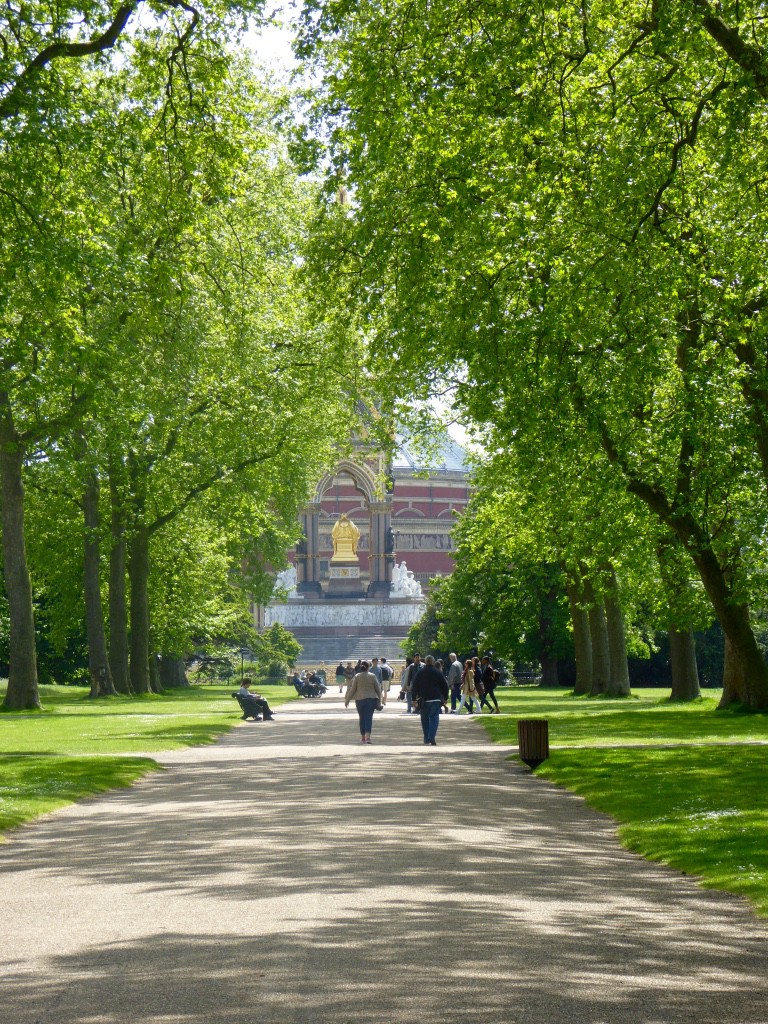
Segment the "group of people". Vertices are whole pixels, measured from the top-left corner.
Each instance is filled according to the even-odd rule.
[[[468,714],[481,713],[485,705],[491,713],[500,713],[495,691],[500,676],[488,657],[466,659],[463,666],[454,653],[450,653],[447,671],[442,660],[428,655],[423,661],[419,653],[407,659],[401,677],[399,698],[405,700],[407,713],[419,712],[425,745],[436,746],[441,710],[448,711],[448,700],[451,705],[450,714],[459,714],[465,706]],[[357,666],[339,664],[336,673],[340,693],[346,682],[345,708],[354,698],[360,721],[361,743],[370,743],[374,711],[383,709],[393,672],[385,659],[374,658],[372,662],[360,661]]]
[[[491,713],[500,713],[495,691],[499,681],[499,673],[493,666],[489,656],[468,658],[462,665],[453,651],[449,656],[447,669],[442,660],[428,657],[423,664],[419,653],[408,659],[401,678],[401,691],[400,698],[406,701],[407,714],[418,710],[422,716],[422,725],[425,730],[425,742],[431,742],[434,738],[424,719],[424,710],[419,699],[422,687],[414,688],[428,665],[432,670],[427,678],[435,678],[434,673],[440,674],[445,684],[445,698],[441,703],[447,712],[448,696],[451,705],[450,714],[459,714],[465,706],[468,714],[481,713],[485,705]]]
[[[401,675],[399,699],[405,700],[407,713],[420,713],[424,745],[436,746],[441,711],[447,711],[450,698],[450,714],[459,714],[465,706],[468,714],[481,713],[484,705],[493,713],[499,714],[499,706],[494,692],[500,676],[488,657],[466,659],[463,666],[454,653],[450,653],[447,670],[442,660],[428,655],[423,661],[419,653],[408,659]],[[335,674],[340,693],[346,687],[344,702],[346,708],[354,699],[359,719],[361,743],[370,745],[374,712],[384,708],[394,671],[385,658],[373,658],[371,662],[360,660],[356,665],[339,663]],[[251,679],[244,678],[238,695],[267,721],[274,717],[265,697],[250,691]],[[309,684],[312,675],[320,684],[321,678],[314,673],[303,673],[307,678],[295,677],[294,684]]]
[[[376,677],[382,688],[381,699],[382,705],[386,705],[387,696],[394,673],[392,668],[385,657],[380,658],[374,657],[370,663],[359,659],[354,667],[350,660],[345,665],[341,661],[335,671],[336,682],[339,687],[339,693],[343,692],[345,686],[349,686],[356,675],[363,670],[363,664]]]

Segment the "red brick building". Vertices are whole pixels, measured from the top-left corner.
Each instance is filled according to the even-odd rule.
[[[389,518],[394,561],[404,562],[424,586],[432,576],[451,574],[453,567],[451,531],[457,517],[466,507],[469,497],[468,467],[464,450],[447,435],[432,465],[425,467],[414,455],[405,440],[401,439],[387,473],[383,474],[381,460],[368,460],[368,466],[372,472],[388,476],[390,482],[387,497],[391,503]],[[320,503],[319,536],[320,574],[327,573],[332,552],[331,533],[334,524],[342,513],[355,522],[361,532],[358,550],[362,577],[369,578],[370,524],[369,502],[358,480],[343,471],[325,479],[320,485],[316,499]]]

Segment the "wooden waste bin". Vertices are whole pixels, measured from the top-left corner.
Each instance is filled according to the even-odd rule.
[[[533,770],[549,757],[548,731],[548,720],[542,719],[530,719],[528,720],[518,720],[517,725],[519,752],[520,759]]]

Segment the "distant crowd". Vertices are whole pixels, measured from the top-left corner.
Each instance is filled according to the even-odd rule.
[[[488,657],[467,659],[462,666],[455,653],[450,653],[447,667],[442,660],[427,656],[423,662],[420,653],[407,660],[401,674],[398,698],[406,703],[406,714],[420,713],[425,745],[437,745],[436,738],[441,711],[447,713],[450,700],[450,714],[460,714],[464,707],[467,714],[482,713],[483,706],[487,706],[490,713],[500,713],[495,691],[500,676]],[[385,708],[394,672],[385,658],[373,658],[371,662],[361,660],[356,664],[339,662],[335,674],[340,693],[346,688],[344,701],[346,708],[354,698],[360,721],[361,743],[370,744],[374,711]]]

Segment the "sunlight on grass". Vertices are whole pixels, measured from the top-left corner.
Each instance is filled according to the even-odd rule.
[[[535,688],[513,688],[496,691],[503,715],[483,717],[482,723],[495,741],[517,745],[516,723],[519,718],[548,718],[551,756],[536,773],[584,797],[590,805],[614,817],[619,824],[619,837],[628,848],[686,873],[699,876],[703,885],[726,890],[747,897],[760,915],[768,915],[768,744],[768,714],[747,714],[737,709],[715,710],[720,694],[709,691],[702,700],[687,704],[672,704],[663,690],[640,690],[638,698],[622,700],[575,698],[566,691],[552,691]]]
[[[0,755],[0,829],[8,829],[85,797],[111,789],[130,785],[145,774],[158,768],[156,762],[147,758],[86,758]]]
[[[42,686],[40,690],[43,712],[7,712],[0,715],[0,830],[29,820],[60,806],[113,787],[127,785],[158,765],[151,758],[114,756],[142,754],[212,743],[240,721],[240,708],[231,695],[237,686],[197,686],[134,698],[118,696],[92,702],[85,687]],[[296,698],[295,690],[286,686],[265,686],[260,689],[274,707]]]

